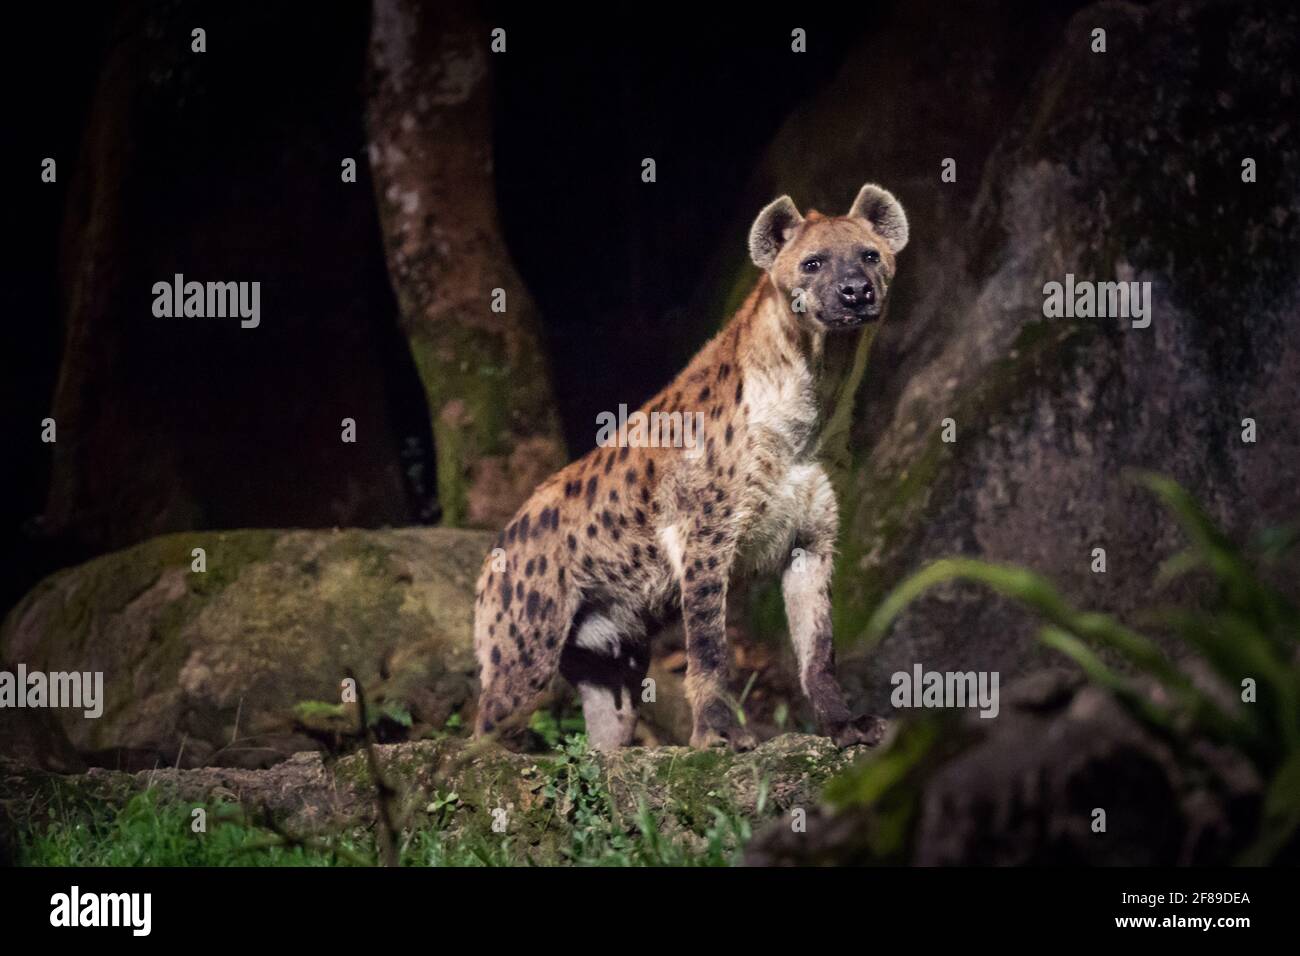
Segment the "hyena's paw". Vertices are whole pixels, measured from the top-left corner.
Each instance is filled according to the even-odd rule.
[[[842,748],[858,745],[874,746],[882,739],[885,729],[885,721],[881,718],[866,715],[830,728],[829,735],[836,746]]]
[[[690,746],[701,750],[710,747],[728,747],[734,750],[752,750],[759,745],[754,733],[742,724],[735,713],[722,701],[713,701],[695,721],[694,729],[690,735]]]
[[[737,725],[730,728],[699,730],[693,732],[690,741],[690,746],[697,749],[718,748],[728,748],[737,752],[744,752],[754,749],[757,745],[757,740],[752,732]]]

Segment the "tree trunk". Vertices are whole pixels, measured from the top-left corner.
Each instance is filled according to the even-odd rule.
[[[369,150],[392,282],[429,404],[435,436],[439,493],[447,525],[497,526],[506,522],[538,481],[565,462],[565,455],[547,364],[541,352],[536,308],[511,260],[499,228],[493,172],[490,65],[490,52],[490,24],[481,22],[469,4],[459,2],[422,5],[412,0],[375,0],[370,50],[372,72],[368,104]]]

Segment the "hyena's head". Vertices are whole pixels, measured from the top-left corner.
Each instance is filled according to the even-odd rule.
[[[811,212],[805,219],[788,196],[782,196],[761,211],[750,230],[749,244],[752,260],[769,275],[801,321],[827,330],[853,329],[880,317],[895,270],[895,256],[908,242],[908,224],[903,209],[891,193],[873,184],[863,185],[847,216],[828,218]]]

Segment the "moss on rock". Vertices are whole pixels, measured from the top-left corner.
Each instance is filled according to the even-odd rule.
[[[448,738],[374,747],[374,756],[387,783],[397,790],[393,808],[407,833],[431,829],[449,841],[509,841],[518,862],[560,863],[587,831],[600,830],[606,837],[637,834],[642,812],[655,821],[655,833],[686,847],[704,848],[705,835],[717,822],[716,810],[752,824],[774,819],[796,807],[813,808],[827,779],[853,761],[861,748],[841,752],[824,738],[784,734],[745,754],[675,747],[631,748],[611,753],[589,753],[573,746],[545,755],[515,754],[496,745]],[[133,773],[95,770],[83,775],[65,776],[34,770],[0,757],[0,802],[11,830],[21,833],[48,821],[124,805],[136,794],[150,789],[161,803],[187,806],[239,804],[248,820],[270,821],[287,833],[318,838],[375,830],[379,807],[367,753],[359,752],[335,760],[311,751],[261,770],[233,768],[163,769]]]
[[[74,749],[92,763],[131,766],[220,763],[259,766],[315,745],[298,720],[297,705],[305,701],[340,702],[340,683],[351,668],[377,708],[399,708],[412,715],[415,733],[438,727],[473,698],[475,667],[471,646],[473,582],[490,538],[485,533],[430,529],[380,531],[247,531],[188,533],[165,536],[58,573],[40,583],[9,615],[0,631],[0,661],[43,671],[98,671],[104,674],[104,712],[99,719],[86,719],[78,709],[47,712]],[[195,548],[205,551],[206,572],[191,570]]]

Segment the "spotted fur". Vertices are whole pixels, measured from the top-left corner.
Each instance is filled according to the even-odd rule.
[[[648,660],[647,637],[671,615],[682,614],[686,632],[688,696],[693,714],[692,746],[752,746],[752,734],[739,723],[727,693],[730,659],[725,634],[726,591],[736,575],[779,572],[802,684],[824,729],[840,744],[863,741],[834,675],[829,590],[838,519],[835,497],[820,459],[824,427],[843,390],[859,345],[882,313],[897,254],[907,242],[907,220],[892,194],[868,184],[845,217],[802,216],[786,196],[761,211],[750,234],[751,257],[766,272],[732,320],[667,387],[641,407],[646,412],[704,414],[699,453],[664,447],[599,447],[542,483],[498,538],[478,580],[474,640],[482,681],[475,733],[490,734],[527,716],[557,671],[578,688],[592,745],[612,748],[630,743]]]

